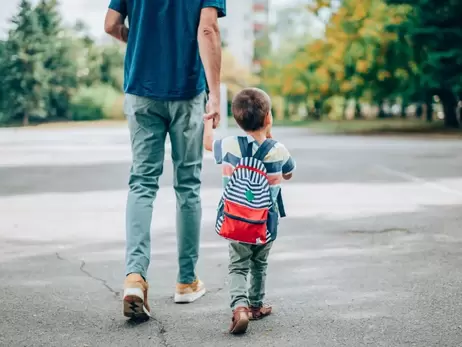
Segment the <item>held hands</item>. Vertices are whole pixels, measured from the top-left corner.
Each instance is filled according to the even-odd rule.
[[[213,129],[217,128],[220,122],[220,100],[219,96],[217,96],[210,94],[210,97],[207,103],[206,108],[206,113],[204,116],[204,121],[213,120]]]

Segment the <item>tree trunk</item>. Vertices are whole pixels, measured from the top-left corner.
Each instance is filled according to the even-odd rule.
[[[322,102],[320,101],[315,101],[314,104],[314,111],[313,118],[316,120],[320,120],[322,116]]]
[[[286,97],[285,99],[284,97],[284,103],[283,118],[286,119],[290,119],[290,104]]]
[[[431,93],[428,94],[430,95],[427,95],[425,103],[426,107],[426,121],[428,122],[432,122],[433,120],[433,98]]]
[[[386,118],[387,115],[386,114],[384,108],[384,101],[381,101],[379,105],[379,109],[378,118],[382,119]]]
[[[407,110],[408,104],[406,100],[403,100],[401,106],[401,118],[405,119],[407,116]]]
[[[460,125],[457,116],[457,100],[454,94],[449,90],[443,90],[438,93],[443,106],[444,114],[444,123],[445,127],[450,128],[459,128]]]
[[[361,119],[363,118],[361,106],[359,101],[357,100],[355,100],[355,109],[354,118],[357,119]]]
[[[419,102],[417,106],[416,105],[416,109],[415,114],[418,119],[421,119],[423,114],[423,107],[421,103]]]
[[[460,96],[459,94],[457,105],[457,112],[456,110],[457,116],[458,117],[461,127],[462,125],[462,93]]]
[[[346,120],[347,118],[348,103],[348,99],[346,98],[345,98],[342,111],[342,120]]]
[[[23,126],[28,126],[29,124],[29,116],[28,112],[24,112],[23,117]]]
[[[309,118],[311,114],[310,107],[308,102],[309,101],[305,102],[306,118],[306,119],[310,119]]]

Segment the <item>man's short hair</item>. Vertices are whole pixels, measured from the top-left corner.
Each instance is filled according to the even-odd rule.
[[[267,93],[260,89],[256,88],[246,88],[239,92],[234,98],[232,102],[232,113],[238,125],[245,131],[256,131],[262,129],[265,125],[265,119],[271,108],[271,100]]]

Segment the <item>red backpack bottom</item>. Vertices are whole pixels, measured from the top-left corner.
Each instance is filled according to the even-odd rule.
[[[219,235],[229,240],[251,244],[263,244],[267,243],[268,229],[267,225],[269,212],[268,208],[256,209],[241,205],[224,199],[220,205],[217,221],[216,230]]]

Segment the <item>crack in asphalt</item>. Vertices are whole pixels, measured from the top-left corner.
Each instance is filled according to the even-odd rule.
[[[103,286],[107,289],[113,294],[115,298],[120,298],[120,292],[113,289],[107,282],[107,281],[101,278],[97,277],[93,275],[87,270],[84,269],[84,268],[86,264],[84,260],[81,260],[81,264],[79,270],[83,273],[88,277],[99,282],[103,284]],[[64,258],[57,252],[55,254],[58,260],[71,262],[69,260]]]
[[[165,335],[167,332],[164,325],[161,320],[156,318],[153,315],[151,318],[155,323],[159,331],[158,330],[158,334],[157,334],[160,340],[161,345],[165,347],[170,347],[170,345],[167,340]]]
[[[120,292],[117,291],[107,284],[107,281],[101,278],[97,277],[93,275],[88,271],[84,269],[84,268],[86,264],[84,260],[81,260],[81,262],[80,271],[86,275],[90,278],[100,282],[104,285],[103,286],[107,288],[116,298],[120,298]]]
[[[81,264],[79,270],[88,277],[99,282],[108,290],[112,293],[115,298],[120,299],[120,292],[115,290],[109,285],[108,285],[107,281],[103,279],[93,275],[87,270],[85,268],[86,264],[84,260],[81,260]],[[156,324],[158,330],[157,334],[163,347],[171,347],[167,340],[165,335],[167,332],[165,326],[160,319],[151,316],[151,320]],[[55,254],[57,259],[61,261],[66,261],[70,263],[69,259],[63,258],[57,251]],[[219,288],[220,291],[223,288]]]

